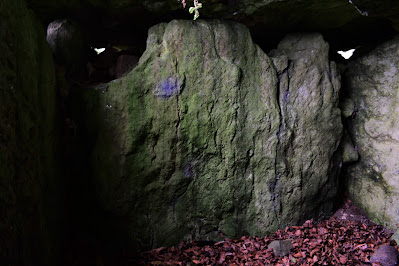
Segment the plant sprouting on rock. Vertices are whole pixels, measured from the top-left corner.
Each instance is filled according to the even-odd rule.
[[[191,15],[194,11],[194,16],[193,20],[195,20],[199,17],[199,13],[198,9],[201,8],[202,8],[202,3],[198,3],[198,0],[194,0],[194,7],[190,7],[189,10],[189,11]],[[183,6],[183,8],[185,8],[186,4],[185,0],[181,0],[181,2]]]

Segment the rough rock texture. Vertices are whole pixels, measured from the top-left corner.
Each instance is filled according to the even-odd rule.
[[[273,249],[274,255],[282,257],[288,255],[293,246],[292,245],[292,239],[287,239],[283,240],[275,240],[271,242],[268,246],[268,249]]]
[[[56,181],[55,126],[55,77],[53,61],[50,49],[45,41],[45,29],[31,11],[27,9],[25,3],[21,0],[2,0],[0,4],[0,50],[0,159],[0,260],[2,265],[43,265],[55,263],[51,260],[57,251],[57,243],[53,240],[63,241],[59,229],[63,229],[63,217],[60,211],[60,187],[63,181],[59,176]]]
[[[357,146],[354,145],[350,136],[346,130],[344,130],[344,131],[340,146],[341,150],[342,158],[342,163],[345,164],[356,162],[359,158],[359,155],[357,151]]]
[[[50,46],[52,50],[55,59],[58,64],[69,65],[76,64],[82,60],[87,52],[85,49],[86,42],[85,44],[84,36],[82,31],[77,24],[70,20],[66,19],[60,19],[52,22],[48,25],[46,39]]]
[[[129,235],[135,245],[140,249],[174,244],[183,239],[216,240],[221,236],[236,237],[243,234],[262,235],[290,224],[299,224],[309,218],[331,213],[331,200],[335,193],[333,156],[341,137],[340,113],[337,107],[339,80],[334,64],[328,62],[328,46],[319,34],[293,35],[282,41],[277,52],[280,56],[276,59],[277,71],[271,59],[252,41],[248,30],[240,24],[220,21],[176,21],[160,24],[150,29],[145,52],[136,67],[128,75],[95,89],[74,90],[75,105],[86,117],[76,117],[78,130],[85,131],[91,151],[91,167],[98,201],[102,209],[128,222]]]
[[[383,246],[378,247],[373,255],[371,256],[370,261],[372,263],[378,263],[378,262],[383,266],[394,266],[398,265],[399,260],[398,259],[399,253],[397,249],[395,247],[387,245],[383,245]]]
[[[279,139],[277,157],[275,187],[275,209],[283,208],[281,212],[283,220],[291,220],[293,224],[298,222],[293,217],[301,217],[304,213],[314,211],[315,206],[324,206],[324,210],[318,209],[318,215],[329,212],[333,204],[332,200],[324,201],[334,197],[336,192],[336,177],[340,162],[340,156],[334,153],[337,149],[342,132],[342,126],[340,116],[340,111],[337,107],[340,88],[340,78],[335,63],[328,60],[328,45],[319,34],[303,34],[299,33],[289,35],[280,42],[278,49],[271,52],[274,61],[279,75],[279,97],[281,120],[277,135]],[[294,208],[284,209],[295,202],[298,205]]]
[[[367,213],[372,220],[396,231],[399,223],[399,134],[399,123],[397,117],[399,110],[399,97],[398,93],[399,79],[399,63],[398,59],[399,51],[399,37],[396,38],[382,45],[370,54],[357,60],[350,65],[346,74],[346,92],[353,102],[357,110],[356,114],[353,118],[348,120],[348,129],[357,148],[360,156],[360,161],[348,168],[347,181],[350,197],[353,201]]]

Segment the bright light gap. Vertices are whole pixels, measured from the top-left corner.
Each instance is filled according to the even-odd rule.
[[[349,59],[353,54],[355,50],[356,49],[349,49],[351,50],[343,51],[338,51],[337,53],[339,54],[346,59]]]
[[[94,48],[95,52],[98,54],[99,54],[105,51],[105,48]]]

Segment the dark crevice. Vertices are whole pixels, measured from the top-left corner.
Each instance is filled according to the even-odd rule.
[[[275,154],[275,160],[274,164],[275,178],[271,185],[271,192],[273,199],[273,206],[274,212],[278,220],[279,222],[280,220],[280,212],[279,203],[278,199],[279,195],[277,188],[278,188],[278,184],[280,177],[279,167],[280,153],[280,138],[281,130],[283,126],[283,119],[281,102],[280,95],[281,86],[280,82],[280,78],[279,76],[277,82],[276,101],[279,113],[279,123],[278,130],[276,133],[277,140]]]

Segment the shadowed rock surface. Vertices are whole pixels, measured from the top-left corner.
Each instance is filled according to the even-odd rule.
[[[121,217],[128,217],[129,236],[140,249],[174,244],[183,239],[215,240],[220,233],[231,238],[245,234],[261,235],[291,224],[298,224],[312,217],[324,217],[332,212],[332,200],[336,192],[336,176],[333,156],[338,146],[342,128],[337,99],[340,87],[335,65],[328,61],[328,45],[319,34],[301,34],[290,36],[281,42],[278,49],[280,64],[277,71],[271,59],[253,43],[247,29],[240,24],[220,21],[175,21],[150,28],[146,50],[137,66],[126,76],[107,84],[101,88],[74,91],[77,101],[86,103],[86,117],[77,124],[89,124],[94,135],[91,162],[98,200],[103,208]]]
[[[367,56],[358,59],[349,66],[346,75],[346,92],[358,109],[356,116],[348,122],[348,127],[359,152],[360,158],[359,162],[350,166],[347,171],[347,183],[351,199],[367,213],[372,220],[395,231],[399,222],[399,211],[398,207],[399,201],[399,134],[399,127],[397,116],[399,111],[398,94],[399,78],[398,71],[399,37],[383,44]]]
[[[375,47],[398,33],[399,1],[343,0],[274,0],[204,1],[199,20],[193,22],[187,8],[193,3],[188,0],[186,10],[177,0],[82,0],[16,0],[1,0],[0,5],[0,64],[0,259],[1,265],[55,265],[58,259],[79,249],[86,256],[87,247],[100,254],[125,252],[127,247],[148,248],[194,238],[207,243],[244,234],[264,235],[286,225],[299,224],[310,218],[322,218],[330,213],[336,193],[343,194],[347,182],[351,198],[376,221],[397,231],[393,238],[399,241],[397,202],[398,194],[396,146],[397,56],[396,40],[387,43],[368,55]],[[340,105],[346,129],[339,148],[342,131],[337,105],[340,83],[335,64],[328,60],[337,60],[340,71],[347,69],[348,93],[341,94]],[[337,49],[357,48],[351,60],[362,57],[350,67],[336,55]],[[55,21],[63,25],[56,34],[47,38],[53,49],[54,63],[49,46],[45,41],[47,24]],[[339,172],[349,166],[349,182],[336,179]],[[277,43],[289,32],[310,32],[317,31],[324,35],[306,33],[292,34]],[[91,88],[83,88],[111,80],[123,76],[118,80]],[[147,50],[134,70],[130,72],[144,51],[147,38]],[[102,54],[97,55],[92,48],[106,48]]]
[[[340,111],[337,107],[340,88],[340,77],[334,62],[330,62],[328,56],[329,47],[320,34],[312,33],[305,34],[299,33],[286,36],[280,43],[277,50],[270,52],[277,69],[279,82],[280,126],[277,134],[279,141],[278,145],[276,171],[276,197],[275,201],[277,209],[282,208],[283,220],[296,219],[291,217],[301,217],[304,213],[315,212],[316,218],[332,211],[333,200],[321,204],[321,198],[334,198],[336,193],[337,177],[340,159],[340,155],[334,154],[337,149],[342,132],[342,126],[340,116]],[[287,209],[285,205],[289,202],[297,202],[296,207]],[[314,206],[323,206],[319,210]],[[291,184],[280,186],[280,184]]]
[[[54,258],[59,255],[62,244],[56,244],[56,240],[60,243],[65,241],[66,225],[64,209],[64,181],[59,171],[56,151],[59,147],[58,126],[56,122],[56,92],[55,69],[50,48],[46,42],[45,30],[33,12],[27,9],[24,1],[20,0],[0,1],[0,50],[0,174],[0,264],[5,265],[50,265],[54,263]]]

